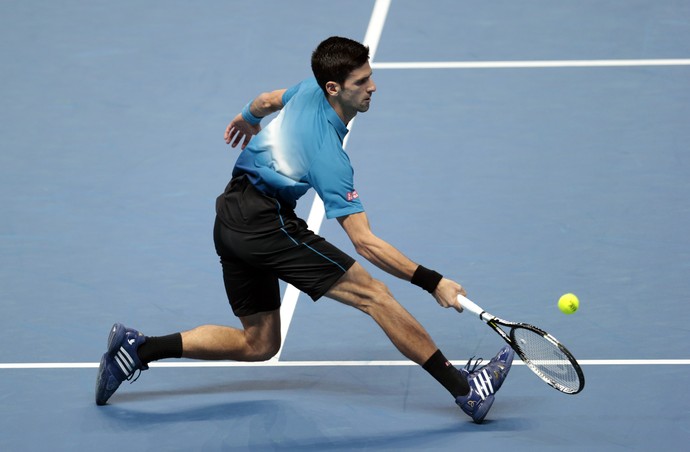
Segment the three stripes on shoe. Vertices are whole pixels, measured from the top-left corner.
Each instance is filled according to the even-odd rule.
[[[475,390],[480,396],[484,400],[490,395],[494,393],[492,382],[488,372],[486,368],[475,375],[472,381]]]
[[[123,346],[121,346],[115,356],[115,360],[120,368],[126,376],[130,376],[136,370],[134,360],[129,354]],[[134,339],[129,339],[131,345],[134,341]]]

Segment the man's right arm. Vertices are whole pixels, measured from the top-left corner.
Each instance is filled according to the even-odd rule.
[[[260,119],[283,108],[283,95],[287,89],[282,89],[263,93],[245,106],[242,113],[238,114],[230,123],[227,127],[225,133],[225,142],[235,148],[241,142],[241,149],[243,150],[249,142],[252,136],[256,135],[261,130]]]
[[[338,221],[345,231],[355,247],[355,251],[370,262],[388,273],[407,281],[412,281],[416,271],[420,266],[408,258],[393,246],[372,233],[365,211],[344,216],[338,217]],[[432,293],[434,297],[441,306],[446,308],[452,307],[460,313],[463,309],[457,299],[458,294],[466,295],[465,289],[459,284],[452,280],[441,277]]]
[[[281,89],[270,92],[262,93],[253,100],[250,105],[250,111],[255,117],[262,118],[282,109],[283,105],[283,95],[286,91],[286,89]]]

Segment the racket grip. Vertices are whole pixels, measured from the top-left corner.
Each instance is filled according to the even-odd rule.
[[[476,315],[480,317],[483,312],[486,312],[482,308],[467,298],[462,295],[458,295],[457,299],[463,308],[468,310]]]

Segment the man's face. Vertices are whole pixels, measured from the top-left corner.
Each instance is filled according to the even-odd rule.
[[[340,98],[340,102],[345,107],[360,112],[366,112],[369,108],[371,100],[371,96],[376,90],[376,86],[372,78],[372,70],[368,62],[360,67],[352,71],[341,87]]]

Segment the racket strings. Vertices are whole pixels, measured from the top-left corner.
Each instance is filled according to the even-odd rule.
[[[519,348],[527,365],[543,379],[553,386],[565,392],[573,393],[578,392],[581,388],[580,376],[572,362],[571,357],[560,347],[555,342],[541,334],[525,328],[517,328],[511,331],[511,335]]]

